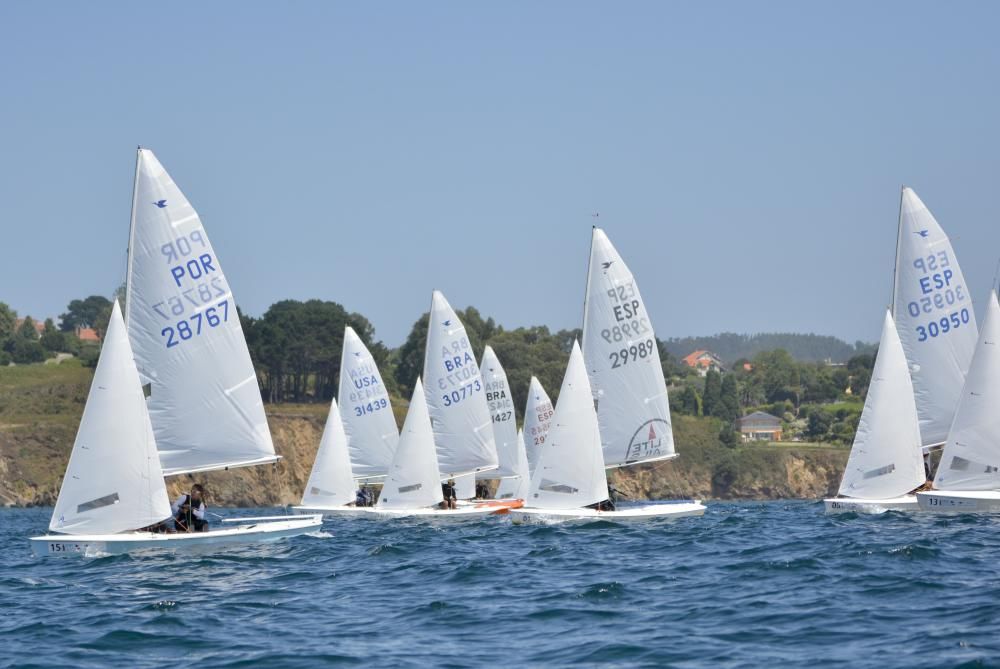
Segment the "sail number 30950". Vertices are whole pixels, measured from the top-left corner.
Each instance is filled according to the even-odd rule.
[[[167,326],[161,330],[161,336],[166,339],[165,347],[170,348],[201,334],[204,330],[216,327],[223,323],[228,321],[228,299],[222,301],[211,307],[206,308],[203,312],[196,312],[189,318],[178,321],[175,326]]]

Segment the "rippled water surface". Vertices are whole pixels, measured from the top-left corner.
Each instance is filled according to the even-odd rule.
[[[826,517],[817,503],[710,503],[706,517],[627,527],[601,522],[575,527],[522,527],[499,518],[451,525],[353,520],[326,521],[323,532],[278,543],[209,555],[41,559],[32,557],[25,538],[46,528],[50,509],[0,510],[0,608],[0,665],[78,667],[306,667],[365,664],[374,667],[474,666],[487,667],[556,665],[714,667],[771,666],[930,667],[997,666],[1000,661],[1000,521],[983,518],[896,515]]]

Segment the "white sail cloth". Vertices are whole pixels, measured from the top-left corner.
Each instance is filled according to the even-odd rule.
[[[232,294],[218,258],[196,212],[150,150],[139,150],[127,277],[127,328],[141,379],[150,386],[148,406],[164,472],[168,475],[275,462],[276,458],[256,378]]]
[[[487,405],[492,418],[492,428],[499,464],[498,468],[476,475],[481,479],[509,477],[517,475],[517,462],[519,445],[516,424],[516,416],[514,404],[506,373],[492,347],[487,345],[484,350],[480,370],[486,394]]]
[[[926,480],[920,446],[920,433],[912,386],[905,356],[891,314],[886,312],[879,348],[864,406],[839,491],[842,496],[869,499],[890,499],[911,492]]]
[[[574,342],[545,447],[541,451],[538,463],[531,479],[527,506],[546,509],[570,509],[584,507],[609,498],[597,416],[594,410],[592,393],[583,358],[578,344]]]
[[[530,472],[533,473],[537,464],[539,455],[546,441],[554,411],[553,405],[548,395],[536,377],[532,376],[530,382],[524,417],[523,436]]]
[[[583,329],[583,352],[597,408],[606,465],[611,467],[675,457],[675,453],[667,392],[654,330],[634,277],[603,231],[595,227],[593,231]]]
[[[894,281],[893,315],[910,368],[924,447],[944,443],[950,427],[977,339],[977,324],[971,298],[951,242],[925,205],[910,188],[904,188],[901,197],[896,266]]]
[[[382,489],[377,508],[390,509],[415,509],[433,506],[443,502],[443,497],[433,433],[423,386],[419,377],[416,382],[410,404],[390,470]]]
[[[441,476],[446,478],[497,468],[498,460],[492,429],[492,422],[480,373],[465,328],[440,291],[434,291],[429,318],[423,378],[426,384],[426,395],[433,428]]]
[[[388,392],[373,357],[361,339],[351,327],[347,325],[344,336],[339,386],[340,410],[347,439],[354,476],[362,479],[383,477],[387,474],[398,442],[399,436]]]
[[[523,431],[518,431],[518,451],[517,476],[501,479],[495,497],[499,499],[527,499],[530,486],[530,471],[524,443],[524,436]]]
[[[348,441],[336,399],[332,401],[318,451],[302,499],[302,506],[336,506],[348,504],[355,500],[355,488],[348,448]]]
[[[1000,490],[1000,386],[1000,309],[995,291],[991,291],[983,324],[979,334],[976,348],[934,482],[934,487],[940,490]]]
[[[101,353],[71,455],[49,526],[52,531],[70,534],[112,534],[149,526],[169,518],[171,512],[145,400],[119,306],[115,301]]]

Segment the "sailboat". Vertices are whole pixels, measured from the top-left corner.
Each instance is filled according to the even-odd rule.
[[[917,493],[920,510],[937,512],[1000,513],[1000,413],[997,409],[1000,404],[1000,308],[995,291],[991,291],[984,319],[972,361],[934,480],[932,490]]]
[[[518,476],[519,455],[523,447],[518,434],[514,404],[506,373],[491,345],[485,345],[480,368],[488,406],[492,421],[492,428],[498,456],[498,465],[496,469],[475,474],[477,480],[501,479],[501,481]],[[509,506],[509,497],[503,504]],[[480,504],[483,500],[476,499]],[[458,497],[462,499],[461,492]]]
[[[881,513],[887,511],[913,511],[917,509],[917,498],[912,492],[926,481],[921,450],[920,427],[908,365],[891,313],[886,311],[881,339],[864,406],[837,498],[824,499],[826,513]]]
[[[928,209],[911,188],[903,187],[901,195],[892,301],[892,314],[909,366],[920,425],[922,449],[929,450],[943,445],[950,428],[977,340],[977,322],[966,283],[950,240]]]
[[[531,478],[526,507],[509,511],[513,523],[581,521],[600,519],[629,521],[657,518],[703,515],[705,508],[696,502],[639,506],[615,510],[600,510],[588,507],[601,503],[609,498],[601,433],[585,362],[578,343],[574,342],[545,446],[540,452],[538,462]]]
[[[432,302],[429,317],[423,376],[429,390],[426,396],[431,418],[442,480],[455,479],[458,499],[472,499],[475,495],[475,479],[477,474],[497,470],[499,462],[493,428],[493,420],[486,397],[486,389],[464,326],[441,292],[436,290],[432,293]]]
[[[593,227],[584,310],[582,355],[595,409],[604,468],[613,468],[676,458],[667,392],[654,330],[633,275],[602,229]],[[601,512],[606,517],[651,517],[701,515],[706,508],[694,499],[672,503]],[[547,463],[546,454],[556,436],[554,432],[563,400],[560,395],[551,429],[538,461]],[[536,506],[543,501],[533,488],[527,506]],[[558,496],[544,498],[546,505],[571,498]],[[533,485],[541,470],[536,465],[532,473]],[[570,508],[568,514],[581,511]]]
[[[388,473],[399,437],[388,392],[372,355],[353,329],[346,326],[342,351],[339,392],[341,402],[333,402],[302,503],[291,508],[296,513],[318,512],[327,515],[357,515],[365,513],[364,508],[356,506],[355,480],[365,483],[381,482]]]
[[[49,526],[52,534],[30,538],[33,553],[39,556],[95,556],[124,553],[144,549],[183,549],[202,546],[274,540],[317,528],[321,521],[316,516],[292,520],[265,529],[252,524],[192,533],[161,534],[143,530],[169,519],[172,515],[149,414],[119,305],[115,300],[102,350],[67,468]]]
[[[150,149],[138,149],[126,281],[125,322],[140,378],[143,384],[163,474],[169,476],[268,464],[277,461],[256,377],[232,293],[218,257],[195,210]],[[288,521],[265,523],[274,517],[252,519],[258,529],[282,531]]]
[[[534,472],[541,450],[544,446],[554,413],[554,408],[550,398],[537,378],[532,376],[530,382],[524,417],[523,436],[530,474]]]
[[[496,508],[473,506],[465,506],[454,509],[440,509],[443,499],[439,465],[431,419],[423,385],[419,377],[416,382],[402,431],[382,493],[375,507],[364,507],[367,511],[384,518],[412,517],[458,519],[480,518],[495,512]]]

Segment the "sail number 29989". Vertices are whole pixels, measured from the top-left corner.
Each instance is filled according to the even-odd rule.
[[[638,359],[647,357],[655,351],[654,347],[656,343],[651,339],[649,339],[616,351],[612,351],[609,356],[612,363],[612,368],[618,368]]]

